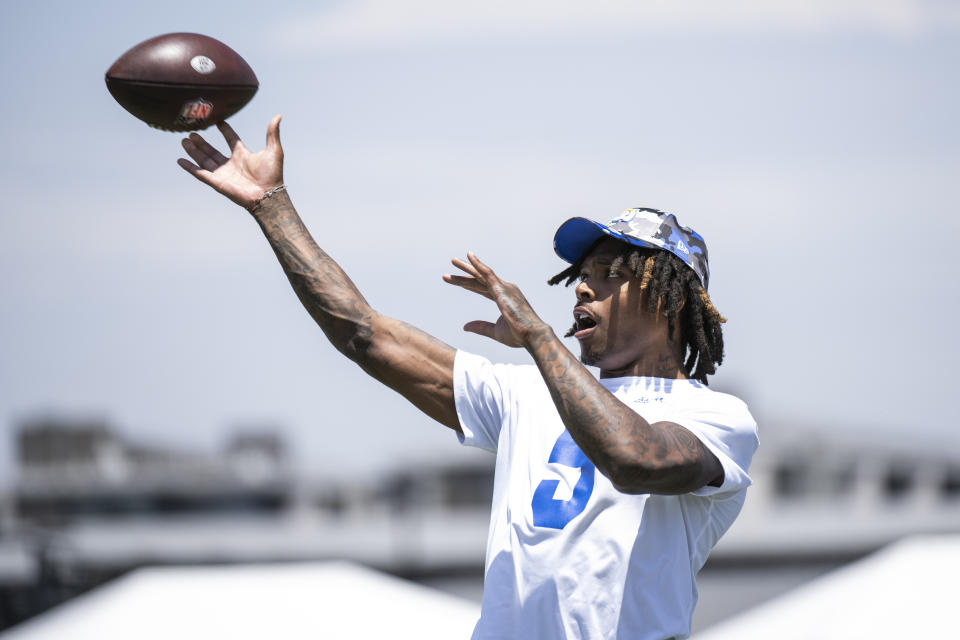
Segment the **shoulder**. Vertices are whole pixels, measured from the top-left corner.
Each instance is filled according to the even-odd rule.
[[[505,406],[536,396],[538,389],[549,396],[547,388],[537,367],[533,365],[494,363],[485,357],[458,350],[454,365],[454,397],[483,395],[492,398],[496,398],[498,403]]]
[[[732,394],[715,391],[701,384],[691,380],[692,384],[688,386],[682,396],[682,404],[684,411],[701,416],[701,418],[711,418],[710,422],[721,422],[756,429],[756,423],[746,403],[740,398]]]
[[[458,350],[454,366],[454,402],[464,436],[462,442],[491,450],[497,450],[502,429],[517,419],[523,407],[528,407],[531,402],[550,402],[549,393],[536,367],[529,365],[495,364],[484,357]]]
[[[672,421],[692,432],[717,458],[723,468],[724,476],[723,484],[719,487],[709,485],[696,490],[694,494],[700,496],[732,495],[752,484],[748,471],[753,457],[759,446],[757,425],[745,402],[732,394],[713,391],[703,385],[691,385],[682,401],[678,403]]]
[[[718,450],[742,461],[744,470],[759,445],[758,429],[757,424],[746,403],[735,395],[714,391],[703,385],[689,385],[686,391],[678,398],[671,421],[681,425],[695,434],[717,454]]]
[[[494,363],[485,357],[458,349],[455,360],[455,369],[469,375],[494,379],[503,384],[545,385],[538,369],[535,365],[525,364]]]

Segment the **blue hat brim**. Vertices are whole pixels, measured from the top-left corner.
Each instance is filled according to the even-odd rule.
[[[598,240],[606,235],[636,246],[657,249],[663,248],[651,243],[647,243],[615,231],[600,223],[581,217],[574,217],[564,222],[558,229],[554,238],[554,248],[557,255],[565,261],[572,264],[581,258],[586,251]]]

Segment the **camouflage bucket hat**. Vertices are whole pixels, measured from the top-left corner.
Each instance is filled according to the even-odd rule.
[[[705,290],[708,286],[709,271],[705,241],[701,236],[690,228],[681,226],[674,215],[654,209],[640,207],[625,210],[622,214],[605,225],[582,217],[574,217],[563,223],[555,233],[554,248],[558,256],[570,263],[576,262],[592,244],[605,235],[642,247],[669,251],[693,269]]]

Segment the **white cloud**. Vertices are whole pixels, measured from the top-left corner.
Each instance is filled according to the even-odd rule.
[[[493,37],[527,39],[597,35],[616,36],[623,33],[687,31],[787,32],[830,32],[865,31],[907,36],[934,30],[957,30],[960,26],[960,4],[941,0],[734,0],[726,2],[711,0],[500,0],[453,2],[447,0],[360,0],[338,4],[313,14],[277,26],[274,36],[284,46],[296,49],[313,49],[378,46],[389,47],[431,42],[453,43]]]

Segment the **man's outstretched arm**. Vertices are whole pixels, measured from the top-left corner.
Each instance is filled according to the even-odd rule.
[[[251,212],[267,238],[299,299],[336,348],[375,378],[400,393],[428,415],[448,427],[459,430],[452,387],[455,349],[408,324],[378,313],[368,303],[340,266],[318,246],[301,220],[285,190],[273,191],[283,184],[283,154],[279,138],[279,115],[268,126],[266,149],[252,154],[226,122],[218,125],[231,149],[231,156],[226,158],[196,133],[183,141],[184,148],[196,164],[183,159],[178,162],[185,170]]]

